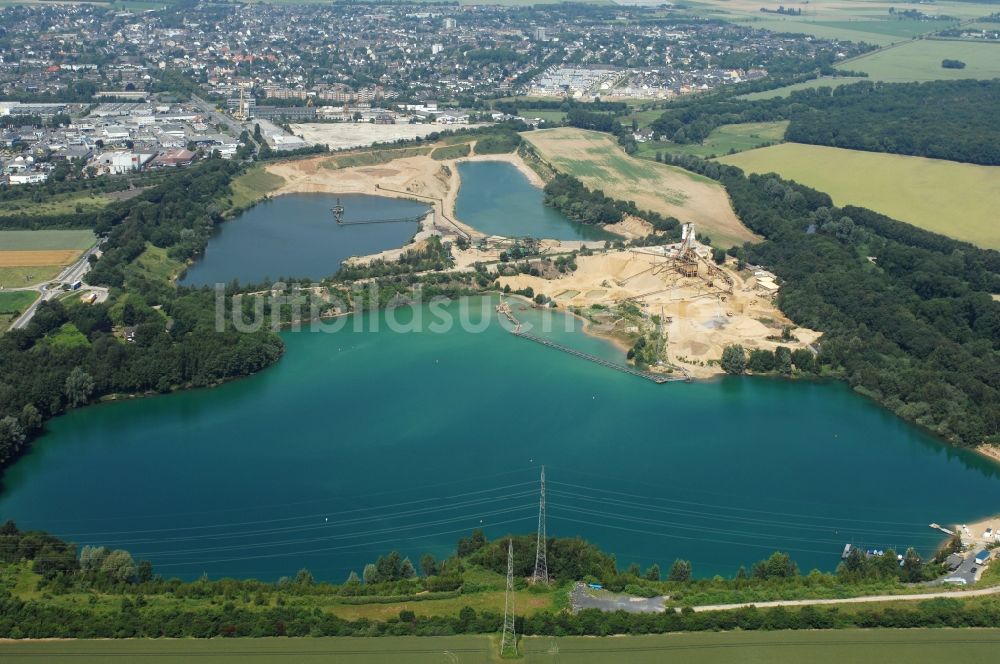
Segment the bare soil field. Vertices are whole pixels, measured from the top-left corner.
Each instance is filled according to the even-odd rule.
[[[678,168],[632,157],[625,154],[610,135],[573,128],[560,128],[528,132],[523,135],[555,169],[575,176],[592,189],[597,189],[614,198],[634,201],[639,208],[678,218],[683,222],[694,222],[697,231],[710,235],[717,245],[727,246],[760,239],[741,223],[733,210],[725,189],[714,181]]]
[[[554,279],[524,275],[500,277],[500,284],[518,290],[528,287],[558,301],[561,307],[575,307],[585,310],[596,305],[609,310],[625,301],[631,301],[649,314],[662,316],[666,322],[668,358],[671,363],[681,366],[693,377],[704,378],[723,373],[717,363],[725,346],[737,343],[747,348],[773,349],[782,344],[792,349],[804,347],[818,339],[819,332],[797,327],[777,309],[769,295],[761,290],[753,274],[737,272],[731,263],[724,270],[733,280],[732,292],[727,292],[719,279],[713,280],[703,264],[697,276],[685,277],[667,268],[664,256],[655,247],[617,251],[576,258],[577,270]],[[780,336],[785,326],[792,328],[792,341],[781,341]],[[607,331],[591,329],[595,333],[605,337]]]

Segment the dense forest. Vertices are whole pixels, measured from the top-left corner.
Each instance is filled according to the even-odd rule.
[[[995,117],[1000,101],[1000,81],[959,80],[918,83],[878,83],[865,81],[845,86],[795,91],[787,97],[755,101],[733,98],[718,98],[675,103],[651,125],[656,133],[676,143],[699,143],[717,126],[734,123],[791,120],[785,138],[789,141],[862,150],[920,156],[988,165],[1000,165],[1000,127]]]
[[[870,396],[903,417],[920,424],[958,444],[971,445],[1000,440],[1000,307],[990,294],[1000,292],[1000,254],[916,228],[859,207],[835,208],[828,195],[772,175],[744,175],[739,169],[686,158],[685,165],[721,180],[728,191],[738,215],[748,227],[766,238],[764,243],[732,248],[730,253],[773,270],[783,282],[777,304],[795,323],[824,332],[817,360],[820,371],[845,378],[858,391]]]
[[[178,290],[165,279],[144,269],[138,259],[149,251],[164,250],[171,259],[181,262],[203,251],[214,224],[221,220],[220,199],[228,194],[230,181],[240,166],[212,158],[199,165],[179,172],[136,198],[91,216],[95,232],[107,235],[103,254],[86,277],[88,283],[110,287],[112,293],[107,302],[88,306],[75,299],[43,303],[26,329],[9,331],[0,338],[0,466],[12,460],[40,430],[45,419],[115,393],[165,392],[179,387],[203,386],[255,372],[274,362],[284,350],[279,337],[267,331],[243,335],[230,328],[216,330],[214,294],[207,290]],[[122,332],[127,327],[134,329],[134,341],[125,342]]]

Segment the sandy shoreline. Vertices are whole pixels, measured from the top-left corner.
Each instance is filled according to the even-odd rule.
[[[1000,464],[1000,446],[985,443],[975,447],[974,451],[983,456],[999,464]]]
[[[311,159],[276,163],[265,167],[268,172],[283,177],[286,183],[272,192],[272,196],[294,193],[368,194],[393,198],[422,200],[436,210],[432,228],[443,236],[464,234],[477,238],[487,237],[484,233],[459,219],[454,211],[462,181],[457,166],[460,162],[498,162],[511,164],[523,174],[532,185],[542,188],[545,184],[539,175],[514,153],[477,155],[451,160],[437,161],[425,155],[397,159],[385,164],[336,169],[327,167],[331,157],[324,156]],[[426,239],[427,234],[419,234],[415,241]]]

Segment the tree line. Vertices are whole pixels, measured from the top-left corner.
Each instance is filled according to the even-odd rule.
[[[591,190],[578,179],[565,173],[557,173],[544,187],[544,204],[558,210],[571,219],[585,224],[600,225],[619,223],[627,214],[647,220],[661,236],[657,236],[657,241],[672,241],[680,238],[680,223],[676,218],[663,216],[658,213],[647,210],[640,210],[633,201],[623,201],[606,196],[601,190]]]
[[[1000,254],[923,230],[859,207],[836,208],[827,195],[771,174],[746,176],[738,169],[704,161],[703,173],[713,172],[727,188],[737,214],[748,227],[767,239],[763,243],[731,248],[730,253],[747,262],[763,265],[775,272],[782,284],[776,304],[797,324],[824,332],[812,370],[847,379],[854,389],[869,396],[907,420],[914,421],[957,444],[972,445],[1000,439],[1000,304],[990,296],[1000,289]],[[768,367],[768,358],[759,355],[760,367]]]
[[[418,617],[408,608],[383,621],[347,621],[319,608],[308,598],[335,595],[340,603],[402,602],[444,598],[493,589],[469,580],[464,571],[482,568],[505,574],[507,540],[514,541],[515,587],[525,589],[534,564],[534,535],[512,536],[489,542],[480,529],[459,540],[455,554],[441,562],[426,554],[420,561],[420,571],[394,551],[366,566],[363,582],[354,572],[343,585],[318,582],[306,569],[273,582],[231,579],[185,581],[161,578],[148,561],[136,562],[127,551],[87,545],[76,554],[76,547],[48,534],[36,531],[22,532],[10,521],[0,527],[0,564],[31,567],[40,577],[41,599],[25,600],[15,597],[10,588],[0,586],[0,636],[7,638],[81,638],[263,636],[367,636],[495,633],[503,621],[499,611],[477,612],[467,605],[454,614]],[[602,582],[608,589],[649,596],[668,593],[674,601],[760,601],[747,594],[754,589],[775,590],[813,590],[816,597],[843,596],[843,590],[892,589],[900,583],[926,579],[929,568],[910,550],[899,565],[893,551],[879,557],[853,553],[833,575],[814,572],[804,576],[788,554],[777,552],[728,579],[694,579],[690,562],[676,559],[663,582],[658,564],[641,573],[637,564],[619,571],[614,558],[581,539],[548,539],[549,569],[553,582],[565,586],[575,581]],[[621,612],[545,610],[517,617],[518,633],[542,635],[600,635],[731,629],[835,629],[855,627],[1000,626],[1000,603],[993,599],[973,606],[951,598],[917,602],[906,608],[873,606],[838,608],[806,607],[695,612],[690,607],[657,614],[633,614]],[[93,600],[69,607],[47,600],[53,595],[88,593]],[[98,594],[120,598],[114,610],[98,601]],[[160,595],[184,601],[183,606],[147,600]],[[433,585],[453,578],[455,586]],[[416,594],[392,595],[401,590]]]
[[[850,85],[794,91],[786,97],[753,101],[731,97],[713,98],[670,104],[663,115],[651,124],[656,134],[676,143],[701,143],[715,127],[727,124],[786,120],[790,121],[785,137],[788,141],[869,151],[921,156],[986,165],[1000,165],[1000,126],[994,120],[995,110],[1000,102],[1000,81],[956,80],[919,83],[884,83],[864,81]]]

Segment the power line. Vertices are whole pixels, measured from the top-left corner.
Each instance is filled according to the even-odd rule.
[[[549,578],[547,567],[546,548],[547,544],[546,533],[546,521],[545,472],[544,465],[541,470],[540,481],[540,492],[535,565],[532,578],[532,583],[540,583],[548,584]]]
[[[448,496],[438,496],[370,507],[363,507],[335,512],[328,511],[293,517],[287,517],[239,522],[213,524],[139,530],[80,532],[62,534],[66,537],[92,537],[121,534],[139,534],[197,530],[247,525],[254,525],[272,523],[278,523],[310,518],[326,517],[332,514],[346,514],[382,510],[427,502],[449,500],[466,496],[487,493],[497,492],[522,486],[533,485],[533,480],[510,485],[455,494]]]
[[[508,539],[508,554],[505,599],[503,631],[500,652],[501,658],[508,656],[517,656],[517,650],[513,600],[513,548],[512,539]]]

